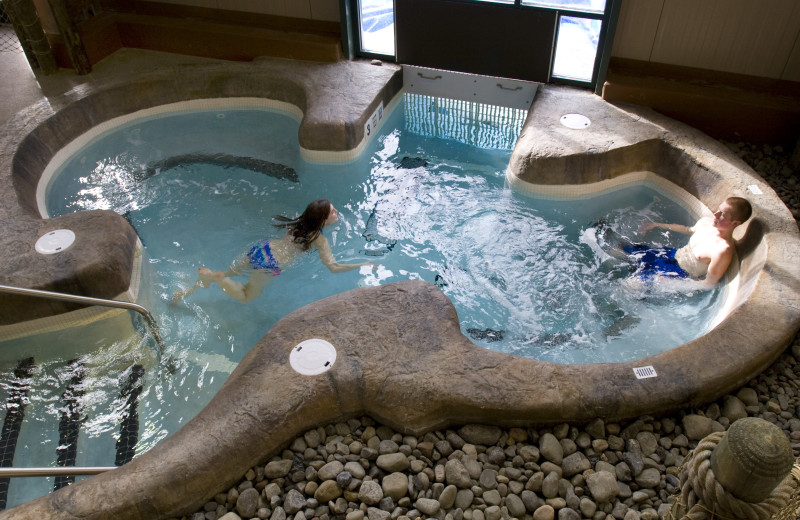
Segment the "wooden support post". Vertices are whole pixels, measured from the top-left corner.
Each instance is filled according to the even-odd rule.
[[[710,458],[711,468],[717,480],[727,492],[742,500],[752,504],[760,503],[769,497],[773,490],[781,483],[791,470],[794,460],[791,446],[787,437],[780,428],[762,419],[754,418],[743,418],[733,423],[722,439],[713,451]]]
[[[44,75],[55,73],[58,69],[55,59],[46,37],[32,0],[4,0],[3,6],[11,21],[16,33],[25,52],[32,69],[41,71]]]
[[[47,0],[60,32],[72,64],[78,74],[82,75],[90,73],[92,67],[79,34],[71,18],[63,0]]]

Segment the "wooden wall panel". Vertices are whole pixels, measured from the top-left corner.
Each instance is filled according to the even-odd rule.
[[[340,22],[340,9],[338,0],[310,0],[310,5],[311,19],[318,20],[336,22]]]
[[[151,0],[163,3],[215,9],[221,9],[296,18],[330,21],[339,21],[339,5],[338,0]]]
[[[210,8],[217,8],[217,0],[151,0],[161,3],[165,3],[179,5],[183,5],[195,7]]]
[[[750,75],[779,78],[782,74],[797,36],[800,32],[800,3],[795,0],[763,0],[756,2],[748,0],[666,0],[650,60],[657,62],[731,72]]]
[[[781,77],[782,80],[794,81],[795,82],[800,82],[800,37],[798,37],[796,41],[787,64]]]
[[[623,0],[621,7],[612,51],[612,55],[616,57],[646,61],[649,61],[665,0]]]
[[[218,2],[218,8],[223,8],[223,3],[225,9],[240,11],[299,18],[311,18],[311,14],[310,5],[308,0],[271,0],[267,1],[261,0],[226,0],[222,2]]]
[[[779,79],[796,79],[800,72],[798,42],[800,38],[800,0],[623,0],[612,55],[615,57]]]

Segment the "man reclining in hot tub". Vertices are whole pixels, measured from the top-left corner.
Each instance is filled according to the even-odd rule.
[[[639,231],[643,235],[653,229],[659,228],[691,235],[688,244],[678,249],[667,247],[655,247],[644,244],[634,244],[617,242],[617,257],[622,252],[637,263],[639,268],[636,273],[640,280],[650,282],[656,277],[673,278],[689,278],[699,282],[701,287],[712,289],[725,274],[734,256],[735,250],[733,235],[734,229],[749,219],[752,213],[751,205],[746,199],[739,197],[729,197],[719,207],[712,217],[703,217],[693,226],[665,223],[649,223],[641,225]]]

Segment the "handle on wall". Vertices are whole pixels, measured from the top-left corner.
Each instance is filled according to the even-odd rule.
[[[418,76],[423,79],[434,80],[441,79],[442,77],[441,75],[431,76],[427,76],[422,73],[423,72],[417,72]]]

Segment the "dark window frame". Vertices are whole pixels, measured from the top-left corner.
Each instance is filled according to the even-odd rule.
[[[594,90],[597,94],[601,93],[609,64],[614,35],[619,14],[621,0],[606,0],[606,9],[601,13],[577,9],[557,8],[540,6],[522,5],[520,0],[516,0],[512,3],[495,2],[483,0],[450,0],[455,4],[461,3],[466,4],[474,3],[493,4],[498,8],[511,9],[538,10],[554,12],[558,20],[550,51],[551,57],[547,82],[574,86]],[[553,69],[561,16],[568,16],[598,20],[602,21],[591,81],[583,81],[553,76]],[[364,51],[361,50],[361,41],[358,0],[340,0],[340,8],[342,28],[342,39],[344,54],[351,59],[357,57],[396,62],[396,56]]]

